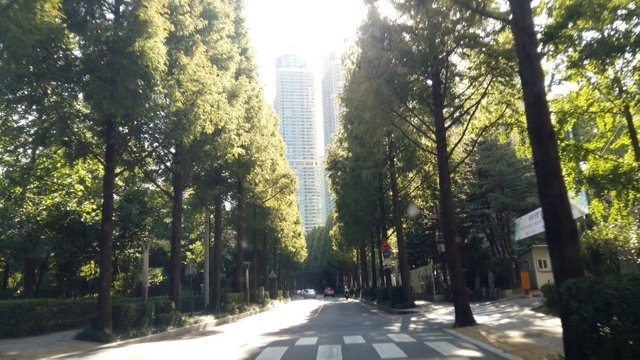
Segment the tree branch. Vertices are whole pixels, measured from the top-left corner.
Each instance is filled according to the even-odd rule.
[[[432,151],[428,149],[414,139],[410,136],[399,126],[392,120],[390,120],[391,124],[402,133],[403,136],[421,150],[426,152],[435,156],[436,154]]]
[[[509,24],[510,20],[506,13],[495,13],[485,9],[477,7],[468,0],[454,0],[454,2],[464,8],[484,17],[485,17],[504,23]]]
[[[415,130],[421,134],[429,140],[433,142],[435,142],[435,138],[431,137],[430,135],[413,123],[399,112],[395,110],[392,109],[391,112],[397,116],[402,120],[405,122]]]
[[[455,173],[458,168],[461,164],[465,162],[475,149],[479,141],[487,130],[499,121],[502,117],[508,108],[506,105],[505,107],[498,117],[484,127],[483,127],[474,140],[471,148],[463,158],[463,159],[454,166],[451,171],[452,174]]]

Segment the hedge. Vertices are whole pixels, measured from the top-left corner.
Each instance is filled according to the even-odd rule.
[[[402,286],[394,286],[392,287],[365,288],[361,290],[355,289],[350,291],[353,297],[357,297],[359,292],[365,300],[376,302],[378,304],[394,308],[402,309],[403,308],[409,308],[415,305],[403,296]]]
[[[244,293],[223,293],[221,301],[222,305],[222,310],[230,314],[237,314],[244,311],[246,307],[246,297]]]
[[[544,305],[549,311],[552,314],[557,316],[559,313],[559,306],[560,306],[558,294],[555,284],[549,283],[540,286],[540,291],[542,292]]]
[[[578,340],[585,348],[591,359],[640,359],[640,274],[629,274],[604,277],[593,277],[569,280],[561,288],[562,300],[563,304],[570,315],[570,323],[577,331]]]
[[[88,323],[90,318],[96,314],[96,300],[91,299],[87,300],[34,299],[21,299],[19,300],[8,300],[0,301],[0,338],[15,337],[35,335],[56,331],[67,330],[80,327]]]
[[[77,299],[73,300],[53,299],[21,299],[0,301],[0,338],[36,335],[50,332],[80,328],[89,324],[94,324],[96,319],[97,299]],[[172,326],[178,326],[183,322],[180,314],[176,312],[173,302],[166,298],[151,298],[147,304],[138,299],[127,298],[113,299],[112,315],[114,332],[125,332],[135,329],[148,330],[154,326],[163,329]]]

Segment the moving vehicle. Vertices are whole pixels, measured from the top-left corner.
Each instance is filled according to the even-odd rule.
[[[316,297],[316,293],[314,289],[304,289],[302,293],[303,298],[311,298],[315,299]]]
[[[331,296],[331,297],[335,297],[335,291],[334,289],[330,287],[326,287],[324,290],[324,297]]]

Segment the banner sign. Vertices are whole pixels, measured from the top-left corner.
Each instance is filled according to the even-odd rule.
[[[545,231],[542,210],[543,209],[539,208],[515,220],[515,231],[514,240],[522,239]],[[586,194],[582,191],[576,198],[570,198],[570,202],[572,213],[574,219],[580,218],[589,212],[587,202]]]

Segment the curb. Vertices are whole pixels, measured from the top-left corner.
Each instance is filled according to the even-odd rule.
[[[452,329],[443,328],[443,330],[451,335],[455,336],[475,345],[485,350],[503,358],[509,360],[523,360],[523,358],[510,354],[498,348],[491,345],[475,339],[460,333]],[[400,314],[415,313],[420,311],[414,308],[402,310],[396,309],[391,308],[373,303],[370,302],[363,299],[358,299],[363,305],[378,309],[392,314]]]
[[[375,303],[360,298],[358,299],[353,299],[364,305],[373,308],[384,311],[388,313],[396,315],[405,314],[411,314],[420,312],[420,308],[397,309],[392,308],[382,305]]]
[[[262,308],[235,315],[228,316],[218,319],[213,319],[209,321],[188,326],[181,327],[157,333],[144,336],[96,346],[92,348],[68,353],[52,355],[47,357],[53,359],[67,357],[74,354],[78,355],[90,351],[94,351],[98,349],[107,349],[123,345],[143,343],[167,340],[172,338],[202,331],[210,330],[218,326],[230,323],[273,309],[278,304],[272,304]]]
[[[270,305],[263,308],[221,318],[183,327],[173,329],[158,333],[112,343],[101,346],[99,348],[120,345],[160,341],[188,334],[212,329],[218,326],[234,322],[257,314],[271,310],[276,305]]]
[[[460,333],[452,329],[442,329],[446,332],[454,336],[458,337],[479,347],[496,355],[504,358],[510,360],[523,360],[523,358],[510,354],[498,348],[475,339]]]

